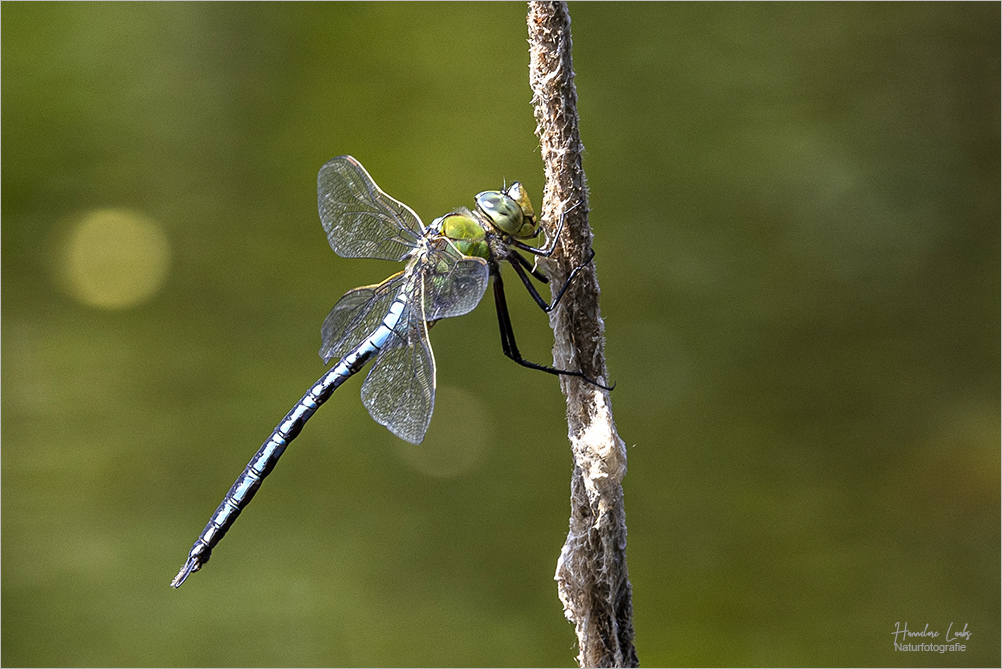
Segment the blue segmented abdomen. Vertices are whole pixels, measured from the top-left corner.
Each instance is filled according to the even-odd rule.
[[[307,421],[341,384],[358,372],[377,355],[399,322],[404,306],[403,295],[393,302],[379,327],[353,350],[346,355],[311,387],[273,431],[242,472],[213,514],[189,553],[189,557],[171,584],[175,588],[179,587],[191,573],[199,570],[210,558],[212,549],[220,541],[255,494],[266,476],[271,472],[287,446],[301,431]]]

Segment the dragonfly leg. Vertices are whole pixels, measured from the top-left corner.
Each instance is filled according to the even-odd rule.
[[[547,284],[549,283],[549,278],[536,269],[534,265],[529,263],[529,261],[516,251],[511,251],[511,254],[519,264],[535,278],[542,283]]]
[[[505,296],[502,278],[499,269],[493,272],[494,277],[493,286],[496,309],[499,323],[503,352],[505,356],[522,366],[556,375],[570,376],[580,378],[587,382],[606,390],[612,390],[612,387],[601,384],[579,371],[563,370],[525,360],[521,355],[517,347]]]
[[[512,239],[510,243],[517,248],[541,257],[550,257],[555,249],[557,241],[564,225],[566,213],[570,212],[580,204],[580,202],[571,207],[565,212],[561,214],[557,228],[545,248],[533,247],[518,240]]]
[[[536,273],[532,272],[531,268],[527,267],[528,261],[519,254],[513,251],[509,257],[509,261],[518,276],[535,302],[544,312],[548,313],[554,307],[547,303],[542,297],[527,275],[526,269],[535,277]]]
[[[590,249],[588,258],[572,270],[551,303],[545,301],[531,282],[525,272],[527,269],[535,278],[538,274],[531,269],[527,260],[515,251],[511,253],[515,260],[509,257],[509,261],[533,299],[546,314],[552,311],[557,305],[576,275],[591,262],[595,255],[594,249]]]

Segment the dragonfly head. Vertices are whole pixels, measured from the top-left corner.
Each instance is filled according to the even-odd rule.
[[[521,183],[516,182],[504,191],[487,191],[479,193],[476,197],[477,208],[485,215],[496,228],[516,239],[530,239],[536,237],[538,233],[538,224],[528,195]]]

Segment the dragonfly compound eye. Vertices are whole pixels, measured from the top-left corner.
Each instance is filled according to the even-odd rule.
[[[521,192],[523,200],[529,208],[527,216],[520,202],[511,196],[516,186],[521,189],[520,184],[515,184],[507,193],[499,191],[488,191],[480,193],[476,196],[477,207],[490,221],[495,227],[517,239],[527,239],[536,236],[536,228],[534,216],[523,188]]]

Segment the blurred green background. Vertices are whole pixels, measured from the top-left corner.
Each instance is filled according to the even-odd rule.
[[[331,156],[353,153],[384,189],[430,220],[506,180],[522,179],[539,206],[542,174],[528,84],[523,4],[4,4],[2,18],[2,661],[5,666],[574,665],[575,641],[556,596],[552,573],[567,529],[570,458],[557,380],[517,367],[502,356],[491,304],[433,330],[440,390],[431,430],[422,446],[411,449],[368,418],[352,380],[315,416],[205,569],[176,592],[167,586],[210,514],[260,443],[324,368],[316,354],[322,320],[342,292],[397,271],[389,262],[340,260],[328,247],[316,212],[316,172]],[[1000,10],[987,4],[793,5],[572,4],[575,65],[616,421],[630,452],[626,496],[638,654],[643,665],[998,665],[1000,661]],[[914,629],[969,625],[966,653],[894,653],[892,632],[899,621]],[[524,355],[551,361],[548,321],[514,283],[509,298]]]

